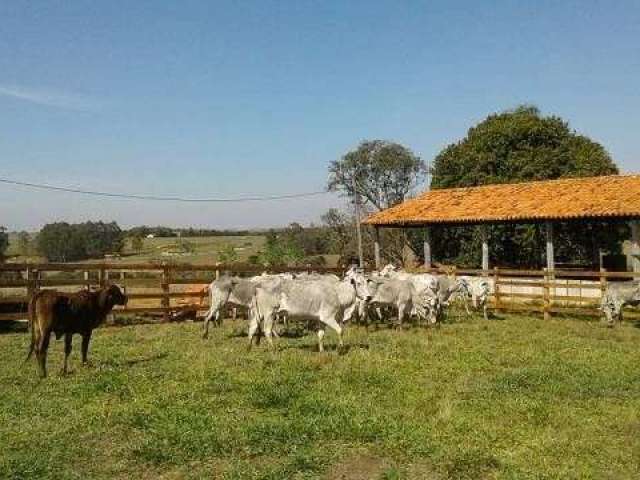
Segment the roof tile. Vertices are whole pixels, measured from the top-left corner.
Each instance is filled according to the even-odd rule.
[[[363,223],[374,225],[423,225],[443,223],[455,224],[466,223],[484,223],[514,221],[528,222],[533,221],[612,217],[640,217],[640,175],[617,175],[583,178],[572,178],[511,184],[502,184],[428,191],[413,199],[369,216]]]

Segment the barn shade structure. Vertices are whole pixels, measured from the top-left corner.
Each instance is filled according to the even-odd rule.
[[[616,175],[608,176],[564,179],[460,188],[431,190],[395,206],[369,216],[363,223],[374,226],[376,231],[375,254],[376,268],[381,266],[379,228],[421,228],[425,230],[424,251],[425,267],[431,267],[431,255],[430,230],[439,226],[462,226],[477,225],[483,233],[482,250],[482,269],[489,270],[489,248],[485,226],[495,224],[543,223],[546,227],[546,249],[547,269],[554,270],[554,254],[553,227],[555,222],[616,220],[630,222],[632,237],[633,269],[640,273],[640,244],[640,175]]]

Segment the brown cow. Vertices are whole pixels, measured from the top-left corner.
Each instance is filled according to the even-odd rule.
[[[65,340],[65,353],[63,369],[63,374],[67,373],[69,356],[72,348],[72,335],[76,333],[82,335],[82,362],[86,365],[89,343],[91,338],[92,330],[100,325],[115,305],[126,305],[127,298],[116,284],[93,292],[83,291],[76,293],[65,293],[52,290],[43,290],[35,294],[29,302],[29,322],[31,330],[31,343],[27,361],[35,351],[41,377],[46,377],[46,359],[51,333],[55,333],[56,339],[60,339],[64,334]]]

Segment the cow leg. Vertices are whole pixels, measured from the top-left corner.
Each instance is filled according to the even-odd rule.
[[[272,333],[274,333],[273,324],[273,319],[274,317],[272,313],[268,313],[265,317],[263,321],[263,328],[262,328],[264,335],[267,340],[268,344],[270,350],[274,350],[274,344],[272,336]]]
[[[47,376],[46,369],[46,359],[49,345],[50,341],[51,332],[44,330],[41,334],[38,344],[36,346],[36,356],[39,368],[39,371],[41,378],[45,378]]]
[[[219,314],[219,309],[214,306],[212,306],[207,313],[204,320],[204,327],[203,338],[208,338],[208,336],[209,324],[212,318],[218,314]]]
[[[323,340],[325,333],[324,328],[319,328],[317,332],[318,340],[318,350],[320,353],[324,352]]]
[[[342,338],[343,329],[340,325],[335,319],[334,317],[328,317],[330,318],[325,318],[321,320],[323,324],[332,328],[336,333],[338,337],[338,346],[340,350],[344,347],[343,336]],[[323,330],[323,337],[324,335],[324,328]]]
[[[402,329],[404,318],[407,312],[407,304],[399,304],[398,307],[398,320],[397,327],[398,329]]]
[[[237,307],[234,306],[232,309],[232,320],[235,321],[237,320],[237,311],[238,311]]]
[[[72,333],[65,333],[64,342],[64,359],[62,373],[65,376],[68,372],[68,360],[72,350]]]
[[[91,338],[91,332],[82,335],[81,353],[82,359],[82,363],[83,365],[87,365],[88,361],[88,353],[89,345]]]
[[[258,316],[251,316],[248,334],[248,350],[251,350],[253,342],[253,338],[255,335],[258,329],[259,325],[258,326],[259,321],[257,317]]]
[[[484,319],[487,320],[488,320],[488,306],[486,302],[483,305],[483,309]]]

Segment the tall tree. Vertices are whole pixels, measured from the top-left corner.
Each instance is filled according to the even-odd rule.
[[[381,140],[365,140],[357,148],[346,153],[341,159],[331,162],[329,169],[328,190],[341,192],[348,197],[352,205],[354,205],[357,191],[364,213],[385,209],[402,202],[425,180],[427,171],[425,162],[408,148],[400,144]],[[385,254],[390,261],[402,262],[406,238],[402,232],[388,230],[383,232],[383,239],[385,247]],[[363,230],[363,245],[371,245],[373,241],[373,233],[369,227]],[[339,218],[330,212],[329,220],[335,223]],[[355,259],[344,251],[343,260]],[[364,247],[365,254],[370,253],[371,248]]]
[[[408,148],[396,143],[379,140],[368,140],[363,142],[354,150],[348,152],[339,160],[331,162],[329,169],[329,176],[328,187],[330,191],[339,191],[345,193],[352,201],[356,190],[360,195],[364,204],[378,210],[390,207],[405,200],[412,190],[424,180],[426,173],[426,167],[424,162]]]
[[[433,189],[573,177],[617,174],[618,169],[602,145],[570,129],[567,122],[556,116],[543,116],[536,107],[524,105],[508,111],[491,115],[469,130],[466,137],[442,150],[435,159],[431,185]],[[507,264],[522,266],[540,266],[543,262],[543,235],[540,227],[532,225],[508,225],[491,227],[490,232],[492,256]],[[619,241],[618,229],[603,223],[593,223],[586,227],[562,223],[556,230],[558,258],[569,262],[592,263],[597,261],[598,245],[614,251]],[[480,258],[480,237],[474,228],[451,229],[436,229],[434,236],[435,255],[443,261],[465,265],[478,265]]]

